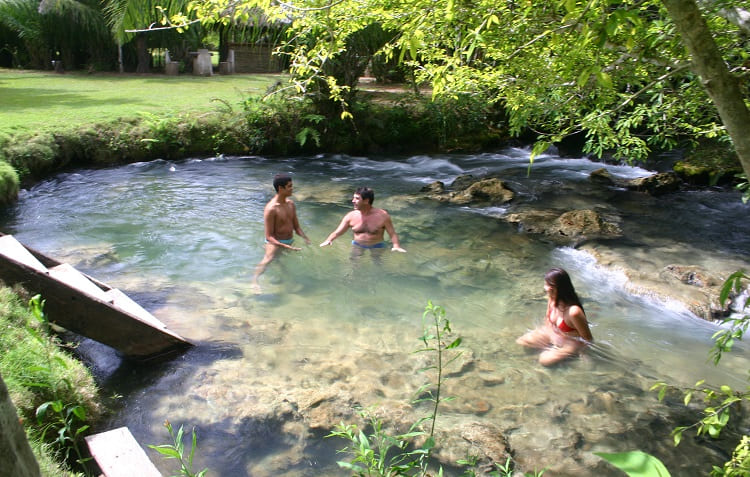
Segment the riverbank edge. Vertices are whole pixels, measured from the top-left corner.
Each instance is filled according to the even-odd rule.
[[[69,444],[73,438],[80,450],[83,446],[84,426],[92,426],[101,421],[106,412],[106,404],[90,370],[71,350],[72,346],[63,343],[40,317],[36,317],[30,306],[26,306],[31,297],[28,291],[18,286],[11,287],[0,280],[0,342],[3,346],[3,355],[0,359],[0,378],[7,388],[7,394],[15,409],[3,408],[4,412],[16,412],[15,420],[21,424],[25,433],[15,437],[27,439],[41,474],[50,477],[80,475],[72,473],[63,458],[63,453],[71,451],[54,447],[53,442],[64,436]],[[4,453],[0,461],[0,468],[11,469],[23,462],[13,462],[16,453]],[[49,416],[56,407],[57,403],[62,407],[62,412],[75,414],[76,418],[68,417],[63,427],[57,417]],[[14,449],[20,449],[24,447],[22,442],[4,441]],[[9,458],[12,462],[2,462],[2,458]],[[81,435],[75,432],[81,428]],[[47,412],[39,412],[46,407]]]
[[[360,100],[352,106],[352,118],[323,117],[313,103],[296,101],[282,97],[274,99],[247,98],[239,110],[224,102],[217,109],[198,113],[178,113],[160,116],[134,117],[47,132],[0,135],[0,206],[15,202],[21,188],[27,188],[52,175],[66,170],[107,167],[159,159],[178,160],[193,157],[245,155],[283,156],[327,153],[357,155],[427,153],[475,153],[515,144],[532,144],[533,137],[512,138],[503,110],[469,96],[433,99],[429,96],[406,93],[362,92]],[[673,170],[687,183],[697,186],[736,183],[736,174],[742,172],[739,162],[728,146],[722,143],[702,142],[672,160],[655,162],[652,167]],[[559,145],[560,150],[573,155],[581,155],[581,144],[564,142]]]
[[[105,167],[162,159],[169,160],[222,155],[260,155],[273,156],[328,153],[336,153],[356,155],[460,152],[476,152],[499,146],[511,140],[501,111],[470,97],[433,101],[429,97],[404,94],[398,102],[383,102],[366,98],[353,106],[353,119],[326,118],[318,113],[312,104],[281,99],[264,101],[259,98],[247,98],[240,111],[223,104],[219,109],[199,113],[127,118],[57,131],[0,136],[0,205],[14,203],[19,191],[64,170]]]

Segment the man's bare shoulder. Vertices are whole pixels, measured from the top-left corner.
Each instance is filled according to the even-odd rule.
[[[375,209],[375,213],[376,213],[378,217],[380,217],[385,220],[389,219],[390,217],[388,213],[385,209]]]
[[[278,209],[281,204],[277,201],[276,197],[274,197],[265,205],[264,209],[264,213],[274,213]]]

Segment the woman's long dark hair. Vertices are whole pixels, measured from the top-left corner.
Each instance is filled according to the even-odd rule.
[[[545,282],[556,290],[555,299],[555,306],[557,307],[561,303],[567,306],[577,305],[586,313],[575,290],[571,280],[568,274],[564,269],[558,268],[551,268],[545,275]]]

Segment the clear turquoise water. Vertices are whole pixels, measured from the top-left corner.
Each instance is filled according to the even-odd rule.
[[[421,363],[411,352],[419,347],[422,311],[428,299],[444,307],[473,364],[457,374],[449,392],[457,397],[442,419],[447,429],[473,420],[501,428],[525,469],[550,467],[552,475],[618,475],[590,453],[640,448],[657,454],[679,475],[705,475],[705,463],[721,461],[721,451],[690,442],[673,449],[668,431],[685,415],[679,400],[661,405],[648,389],[657,379],[688,386],[700,378],[742,386],[748,367],[748,352],[742,345],[716,369],[706,361],[715,326],[693,316],[680,304],[631,293],[623,273],[600,266],[588,252],[555,245],[523,233],[498,218],[518,207],[595,208],[620,215],[627,239],[607,245],[644,270],[679,262],[729,270],[746,263],[750,240],[747,212],[734,192],[688,191],[660,198],[589,184],[588,174],[603,165],[583,159],[541,156],[527,177],[528,150],[508,149],[494,154],[396,157],[217,158],[176,162],[163,161],[62,174],[23,192],[17,205],[0,211],[0,230],[127,292],[175,331],[199,344],[196,349],[169,363],[143,369],[129,365],[105,347],[86,341],[81,347],[107,391],[124,395],[107,426],[128,425],[142,444],[166,442],[163,419],[199,428],[199,463],[220,475],[345,475],[335,465],[337,443],[320,438],[325,432],[308,426],[315,415],[304,403],[321,394],[336,406],[346,402],[395,408],[406,404],[423,379],[415,371]],[[569,270],[590,318],[596,345],[586,357],[555,369],[540,369],[534,355],[516,347],[515,338],[539,322],[545,307],[541,276],[552,265]],[[385,253],[381,264],[365,258],[353,263],[347,237],[324,249],[317,247],[351,207],[351,193],[360,184],[376,189],[375,205],[389,210],[407,254]],[[262,207],[273,195],[271,180],[276,172],[292,172],[300,222],[313,243],[297,253],[285,253],[262,275],[262,294],[252,293],[249,280],[263,253]],[[437,179],[449,183],[459,175],[501,172],[518,197],[509,206],[472,208],[441,204],[421,198],[419,188]],[[606,166],[615,177],[632,178],[650,173],[636,167]],[[173,463],[153,457],[166,474]],[[295,412],[278,410],[287,404]]]

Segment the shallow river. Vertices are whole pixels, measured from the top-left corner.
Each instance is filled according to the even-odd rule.
[[[674,425],[691,423],[698,415],[682,406],[679,394],[661,404],[649,387],[660,380],[687,387],[703,377],[710,383],[743,386],[749,367],[747,347],[739,347],[716,368],[707,359],[716,326],[695,317],[679,302],[632,294],[624,273],[600,266],[587,251],[558,246],[524,233],[499,218],[519,207],[595,208],[619,215],[625,239],[601,245],[617,252],[631,267],[656,270],[669,264],[698,265],[724,273],[749,264],[750,221],[737,193],[718,190],[688,191],[657,198],[589,182],[589,173],[603,164],[549,155],[538,158],[527,177],[528,149],[507,149],[493,154],[396,157],[219,158],[173,162],[162,161],[61,174],[24,192],[15,206],[0,210],[0,230],[39,250],[125,291],[178,333],[199,345],[168,363],[143,367],[131,365],[107,348],[87,340],[80,346],[107,394],[121,394],[106,428],[127,425],[142,445],[167,443],[164,420],[198,430],[197,468],[209,467],[210,475],[237,476],[347,475],[335,465],[342,442],[323,438],[331,426],[343,419],[353,423],[353,405],[372,406],[403,426],[427,411],[408,402],[429,375],[418,371],[430,356],[411,353],[420,347],[422,313],[428,300],[445,307],[455,333],[463,337],[463,353],[447,378],[445,392],[456,397],[442,411],[437,428],[465,439],[474,423],[504,435],[518,465],[526,471],[549,469],[545,475],[620,475],[591,452],[641,449],[659,456],[676,476],[702,475],[726,458],[727,442],[708,443],[688,437],[675,449],[668,434]],[[567,268],[584,303],[596,343],[584,357],[547,370],[538,365],[535,354],[516,346],[515,338],[541,322],[545,307],[542,276],[552,265]],[[407,254],[387,252],[379,263],[366,256],[352,261],[349,234],[323,250],[318,246],[351,208],[351,194],[359,184],[375,188],[375,206],[389,210]],[[261,294],[249,287],[254,268],[263,255],[262,207],[273,196],[272,177],[277,172],[292,172],[300,224],[314,243],[300,252],[283,254],[261,277]],[[500,173],[517,195],[509,207],[474,208],[436,203],[419,197],[419,188],[438,179],[448,184],[461,174]],[[639,168],[607,165],[614,178],[634,178],[652,173]],[[175,471],[174,463],[147,451],[164,474]]]

